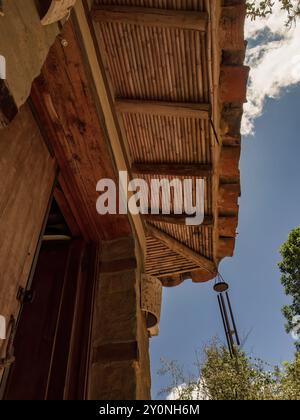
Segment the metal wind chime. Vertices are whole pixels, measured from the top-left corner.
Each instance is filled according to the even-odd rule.
[[[240,341],[232,308],[228,292],[230,286],[224,280],[222,276],[218,273],[214,287],[214,291],[218,293],[218,302],[220,310],[222,321],[224,328],[227,342],[229,351],[232,358],[236,355],[236,350],[240,345]]]

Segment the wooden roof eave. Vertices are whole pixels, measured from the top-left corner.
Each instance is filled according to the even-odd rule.
[[[172,215],[165,219],[159,214],[162,229],[157,229],[155,219],[147,218],[149,223],[149,232],[169,249],[179,251],[191,262],[191,270],[195,270],[195,264],[201,267],[208,265],[210,272],[215,273],[220,259],[227,255],[232,255],[232,251],[237,223],[238,198],[240,190],[239,181],[239,176],[236,172],[236,164],[238,165],[239,156],[235,155],[232,170],[227,170],[226,163],[232,154],[232,150],[225,150],[222,146],[222,104],[220,108],[220,76],[222,49],[220,42],[220,30],[219,23],[224,9],[219,1],[204,0],[206,12],[198,20],[198,26],[194,27],[190,20],[191,16],[183,10],[173,11],[161,9],[157,10],[150,7],[145,10],[131,6],[128,0],[126,6],[95,6],[91,15],[94,20],[94,26],[109,22],[109,26],[105,26],[104,31],[110,42],[113,36],[121,36],[123,22],[136,27],[142,26],[146,28],[184,28],[186,32],[196,30],[206,35],[205,52],[201,51],[201,63],[206,56],[208,69],[209,91],[209,97],[201,103],[171,101],[162,100],[158,101],[139,99],[128,96],[116,95],[114,106],[122,126],[123,118],[138,115],[144,115],[175,118],[179,119],[182,115],[187,118],[200,118],[207,123],[213,152],[212,153],[213,160],[210,168],[199,165],[197,169],[212,182],[212,202],[213,214],[206,214],[206,218],[210,218],[213,225],[212,259],[200,255],[188,246],[183,246],[180,240],[169,235],[164,229],[170,224],[183,224],[177,218],[177,222]],[[145,174],[150,172],[154,175],[171,173],[176,176],[176,169],[165,165],[159,156],[159,162],[131,159],[133,173]],[[133,59],[133,52],[130,48],[130,41],[122,39],[117,47],[123,51],[118,51],[128,74],[124,76],[127,86],[124,91],[138,79],[138,75],[131,74],[132,68],[127,68],[124,49],[128,49],[129,59]],[[177,165],[177,173],[192,175],[192,166]],[[116,73],[112,85],[121,74],[122,70],[114,62]],[[137,127],[124,127],[124,131],[137,129]],[[158,62],[150,63],[149,66],[153,69]],[[115,24],[116,32],[109,32]],[[232,6],[235,13],[238,6]],[[149,82],[145,86],[149,91]],[[173,77],[171,70],[169,79]],[[106,50],[103,43],[102,51]],[[190,82],[185,80],[187,87]],[[127,84],[126,76],[130,80]],[[129,37],[131,33],[126,30]],[[207,24],[202,24],[205,19]],[[193,12],[194,17],[198,13]],[[141,142],[146,140],[142,137]]]

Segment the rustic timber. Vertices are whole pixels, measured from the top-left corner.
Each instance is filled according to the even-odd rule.
[[[97,182],[103,178],[116,179],[115,167],[111,155],[110,146],[106,138],[106,129],[99,117],[98,110],[94,98],[93,83],[86,68],[84,56],[76,37],[75,29],[70,22],[63,29],[62,36],[69,41],[69,46],[64,49],[59,38],[51,48],[41,74],[34,83],[32,91],[32,98],[35,108],[39,110],[41,122],[44,126],[56,158],[60,167],[63,180],[61,187],[70,204],[75,216],[79,213],[80,220],[78,224],[82,226],[86,239],[96,242],[102,239],[110,240],[122,236],[130,235],[131,227],[127,215],[105,215],[101,216],[97,213],[95,204],[99,195],[96,190]]]
[[[249,67],[241,65],[240,66],[234,65],[222,65],[221,70],[221,91],[220,93],[222,102],[227,103],[245,103],[247,100],[246,91],[244,87],[247,83],[249,72]]]
[[[120,129],[116,123],[117,119],[112,104],[113,92],[110,91],[109,84],[105,75],[103,65],[101,61],[98,47],[96,43],[96,36],[94,32],[93,27],[87,15],[83,2],[76,1],[74,10],[76,18],[76,30],[81,32],[81,47],[84,51],[85,57],[87,61],[86,65],[89,67],[90,75],[89,83],[93,86],[94,94],[93,101],[96,105],[102,111],[98,117],[101,121],[105,121],[105,130],[109,137],[109,148],[113,156],[111,157],[117,171],[129,171],[129,157],[126,153],[126,146],[120,132]],[[140,215],[129,215],[130,222],[138,236],[139,243],[144,253],[146,250],[146,241],[144,227]],[[128,225],[128,219],[124,223]],[[125,225],[122,222],[117,225]],[[123,236],[120,232],[118,236]]]
[[[180,177],[178,170],[169,174],[159,173],[139,174],[148,184],[154,178],[166,178],[171,181],[173,175],[183,181],[185,177],[196,178],[200,165],[209,165],[209,173],[213,166],[213,155],[218,154],[218,150],[212,147],[210,117],[198,118],[199,112],[194,116],[189,115],[160,108],[158,112],[169,113],[160,115],[152,108],[153,102],[160,104],[192,104],[199,105],[211,103],[211,87],[208,62],[210,62],[207,34],[199,31],[150,26],[134,25],[130,26],[118,21],[111,22],[94,20],[93,25],[98,46],[100,60],[107,74],[112,94],[115,99],[114,108],[118,115],[119,125],[123,127],[122,132],[129,154],[129,161],[136,163],[143,163],[151,165],[167,164],[179,168],[182,164],[197,165],[197,170],[183,171]],[[194,234],[182,224],[170,224],[162,222],[157,227],[168,232],[175,240],[181,238],[188,248],[212,260],[215,253],[212,238],[216,229],[210,226],[204,226]],[[147,250],[147,273],[153,272],[158,274],[192,271],[191,262],[176,254],[170,255],[167,247],[160,255],[160,267],[158,267],[156,250],[150,246]],[[170,2],[166,5],[155,1],[150,5],[178,13],[185,9],[193,10],[193,14],[209,10],[204,2],[191,5]],[[201,172],[198,178],[206,178],[205,199],[205,214],[214,214],[215,193],[212,188],[211,174]],[[139,102],[139,108],[127,113],[122,103],[122,113],[118,108],[118,100]],[[144,101],[152,103],[145,113],[142,105]],[[131,6],[134,2],[127,0],[122,3]],[[103,2],[99,0],[93,3],[98,5]],[[196,190],[193,182],[193,197]],[[153,8],[147,4],[149,12]],[[217,119],[214,124],[218,126]],[[216,13],[215,22],[218,18]]]
[[[220,25],[220,33],[221,45],[223,50],[240,51],[245,50],[244,29],[244,25],[246,14],[246,5],[244,1],[242,1],[241,4],[236,4],[226,5],[222,7],[222,11]]]
[[[14,342],[16,360],[7,383],[4,399],[9,400],[81,400],[85,398],[86,378],[86,372],[89,361],[89,325],[91,320],[92,293],[96,276],[95,270],[95,247],[86,245],[79,239],[66,242],[43,242],[36,268],[32,286],[34,293],[33,301],[23,307],[18,324],[18,328]]]
[[[142,7],[122,6],[112,6],[98,5],[93,8],[91,13],[92,19],[98,22],[110,22],[126,24],[161,27],[166,28],[178,28],[205,32],[207,28],[208,18],[208,14],[205,12],[177,11]]]
[[[238,217],[236,216],[231,216],[225,217],[227,216],[222,217],[221,215],[218,220],[218,229],[220,236],[225,237],[235,237],[238,224]]]
[[[232,257],[234,252],[235,242],[235,238],[221,237],[220,236],[219,240],[218,257],[220,260],[226,257]]]
[[[212,165],[208,164],[172,164],[140,163],[133,163],[131,169],[134,174],[172,175],[175,176],[200,177],[210,177],[212,173]]]
[[[221,150],[220,163],[220,177],[222,182],[233,183],[239,181],[240,174],[239,171],[239,163],[241,151],[240,145],[232,147],[223,146]]]
[[[56,175],[56,163],[51,157],[44,142],[28,105],[25,105],[11,124],[1,131],[0,152],[0,174],[1,184],[0,207],[0,233],[1,241],[0,252],[1,284],[0,303],[1,313],[8,321],[12,314],[17,318],[19,306],[16,296],[19,285],[25,289],[34,258]],[[2,351],[2,346],[6,343],[0,342],[0,354]]]
[[[197,267],[203,268],[210,272],[215,272],[216,268],[214,262],[206,258],[195,252],[191,249],[187,247],[183,244],[175,240],[175,239],[159,229],[149,224],[147,226],[148,233],[162,242],[168,246],[172,250],[184,256],[189,260],[199,266]]]
[[[6,80],[0,80],[0,130],[12,121],[16,114],[27,100],[30,94],[31,86],[34,79],[39,75],[42,66],[47,56],[49,49],[59,34],[60,30],[57,24],[52,25],[46,28],[42,27],[37,7],[37,3],[42,3],[35,0],[27,0],[25,1],[4,1],[5,17],[1,18],[0,25],[0,53],[6,60],[7,69],[6,74]]]
[[[187,218],[193,217],[193,215],[181,214],[161,214],[163,213],[157,214],[151,214],[151,210],[149,210],[149,214],[145,214],[144,217],[147,221],[160,222],[174,224],[178,224],[185,225],[186,223],[186,218]],[[212,216],[206,215],[202,224],[204,226],[210,226],[212,227],[214,223],[214,219]]]
[[[179,103],[175,102],[145,101],[139,100],[131,100],[119,99],[115,101],[115,105],[116,111],[120,113],[141,114],[145,114],[161,116],[165,116],[181,118],[190,118],[203,119],[207,120],[210,115],[210,105],[208,104]]]
[[[147,251],[146,262],[145,266],[147,274],[153,275],[160,278],[171,277],[187,272],[191,272],[193,270],[197,270],[198,266],[194,263],[188,260],[183,256],[177,252],[173,251],[165,244],[159,240],[148,234],[147,239]],[[163,263],[157,265],[157,259],[159,258],[161,262],[163,257]]]
[[[66,281],[61,304],[52,305],[52,298],[47,303],[63,315],[56,331],[57,345],[53,354],[53,377],[49,377],[49,397],[57,399],[56,389],[66,399],[86,398],[95,399],[145,399],[150,397],[150,385],[147,325],[140,308],[141,272],[158,277],[167,286],[177,285],[184,281],[205,282],[215,277],[221,259],[232,255],[238,219],[240,128],[247,73],[243,64],[245,53],[243,31],[246,0],[86,0],[76,2],[75,12],[66,25],[66,29],[49,54],[40,25],[36,26],[36,0],[28,0],[29,26],[21,6],[8,8],[2,45],[9,50],[7,91],[0,91],[0,126],[11,128],[20,105],[11,89],[15,87],[21,102],[26,101],[32,82],[39,74],[45,58],[49,57],[41,75],[34,85],[32,98],[42,134],[48,139],[60,170],[59,181],[60,189],[54,192],[72,234],[96,243],[103,252],[95,273],[96,287],[88,273],[77,282],[76,307],[83,307],[74,313],[76,265],[68,262],[71,271],[58,286]],[[150,184],[152,179],[192,178],[192,197],[196,194],[196,177],[194,169],[200,170],[205,180],[205,215],[213,215],[201,226],[186,226],[181,218],[160,216],[156,218],[100,216],[95,211],[95,184],[102,177],[115,179],[119,170],[130,170],[132,163],[152,166],[156,172],[159,165],[172,167],[171,174],[144,173],[140,176]],[[31,256],[24,252],[24,243],[29,243],[27,232],[38,222],[45,199],[35,192],[42,180],[50,181],[49,171],[22,170],[28,159],[35,168],[43,162],[36,145],[31,149],[23,138],[16,135],[19,144],[14,153],[7,152],[15,140],[11,131],[3,146],[4,160],[0,157],[4,196],[9,198],[0,205],[5,214],[6,206],[12,213],[2,231],[7,242],[0,246],[0,260],[5,268],[3,287],[10,297],[15,295],[16,267],[25,266],[24,271],[18,272],[24,284]],[[109,4],[119,4],[113,10],[128,8],[127,21],[114,12],[114,20],[90,19],[90,9],[95,5],[105,8]],[[32,211],[27,202],[23,209],[28,220],[20,219],[11,202],[20,203],[19,193],[26,184],[26,195],[33,198]],[[181,19],[188,14],[193,20],[200,15],[205,16],[205,30],[199,30],[199,19],[192,28]],[[31,328],[29,337],[21,325],[20,331],[31,346],[31,336],[43,342],[43,333]],[[23,363],[23,347],[19,346],[17,361],[29,370],[37,368],[32,361]],[[86,272],[94,260],[83,253],[82,271]],[[50,25],[47,39],[51,44],[60,28]],[[139,15],[131,5],[147,5],[144,16]],[[156,235],[144,237],[145,219]],[[28,46],[41,45],[35,57],[28,55]],[[89,317],[89,308],[94,308],[93,329]],[[40,35],[32,37],[30,27],[39,29]],[[1,256],[3,245],[8,257],[6,262]],[[171,212],[175,212],[174,197],[171,197]],[[85,357],[88,353],[91,366],[87,369]],[[44,318],[33,316],[40,326]],[[9,43],[12,31],[19,33]],[[25,182],[16,181],[21,172]],[[147,241],[147,253],[140,250]],[[110,241],[124,235],[123,241]],[[175,17],[182,20],[173,27]],[[32,183],[32,171],[38,180]],[[71,351],[64,344],[71,341]],[[70,338],[71,317],[74,322]],[[24,81],[16,76],[24,73]],[[15,249],[14,238],[20,243]],[[65,387],[61,375],[66,376]],[[11,48],[13,41],[18,48]],[[41,305],[43,312],[48,307]]]
[[[180,179],[201,177],[206,179],[205,198],[205,214],[213,216],[213,225],[205,224],[196,229],[190,229],[183,224],[183,218],[168,218],[145,216],[145,220],[194,251],[218,263],[219,237],[234,237],[237,225],[239,186],[239,169],[240,125],[242,113],[241,105],[245,97],[245,78],[248,69],[242,67],[245,50],[243,39],[244,1],[224,2],[210,1],[188,4],[181,2],[170,2],[165,5],[155,0],[147,5],[147,16],[159,8],[159,13],[180,13],[188,11],[194,13],[208,13],[210,17],[206,32],[161,26],[156,23],[147,24],[131,23],[116,13],[114,18],[94,18],[92,29],[100,63],[107,76],[115,110],[133,172],[150,184],[153,178],[172,180],[173,176]],[[191,262],[183,257],[147,240],[146,272],[161,276],[187,272],[196,273]],[[140,3],[133,0],[119,2],[94,0],[94,10],[130,10],[129,19],[137,20],[139,16],[133,7]],[[194,281],[209,280],[212,274],[198,270]],[[193,108],[201,106],[201,114],[205,104],[210,104],[208,115],[201,115]],[[239,146],[235,149],[223,147],[222,140],[225,146]],[[232,69],[233,77],[226,73]],[[195,193],[195,184],[193,184],[193,197]],[[161,263],[157,268],[157,257]]]
[[[240,184],[238,183],[231,183],[227,184],[221,184],[219,189],[218,206],[220,214],[225,215],[237,215],[238,211],[238,198],[240,195],[241,190],[240,188]]]

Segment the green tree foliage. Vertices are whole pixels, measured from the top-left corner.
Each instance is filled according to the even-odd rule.
[[[286,329],[288,333],[292,332],[297,327],[294,321],[300,314],[300,226],[291,231],[286,242],[281,246],[280,251],[283,260],[279,264],[279,268],[281,272],[281,282],[285,289],[285,293],[292,298],[292,303],[283,307],[283,314],[287,320]],[[296,344],[297,350],[300,350],[300,340]]]
[[[265,1],[247,0],[247,14],[253,21],[257,18],[265,18],[269,16],[269,15],[273,13],[274,5],[279,3],[281,8],[281,9],[285,11],[287,15],[287,19],[286,24],[289,26],[294,23],[295,23],[296,19],[300,16],[300,0],[263,0]]]
[[[290,363],[283,363],[283,371],[280,376],[281,384],[281,395],[283,399],[290,400],[300,400],[300,353],[298,352],[295,357],[294,362]]]
[[[168,394],[172,393],[173,399],[182,400],[300,400],[300,354],[298,353],[292,363],[284,363],[281,368],[269,366],[261,360],[248,357],[245,352],[237,350],[236,357],[232,358],[227,350],[223,345],[219,345],[214,342],[206,347],[201,354],[197,353],[196,361],[195,365],[196,369],[196,374],[188,376],[184,375],[183,369],[175,362],[162,361],[162,368],[159,373],[162,375],[167,375],[171,378],[171,382],[170,386],[164,389],[161,393]]]
[[[202,378],[208,393],[212,400],[269,400],[273,399],[273,390],[276,384],[276,380],[274,374],[265,369],[263,362],[257,359],[248,358],[245,353],[241,351],[237,351],[236,357],[232,359],[226,348],[222,346],[220,347],[215,345],[205,348],[205,361],[202,368]]]

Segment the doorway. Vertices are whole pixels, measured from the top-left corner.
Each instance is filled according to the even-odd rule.
[[[24,296],[31,296],[28,302],[25,297],[22,307],[14,341],[15,363],[11,366],[7,379],[4,395],[4,400],[81,400],[85,398],[89,355],[89,344],[93,290],[94,286],[96,251],[95,246],[86,243],[79,237],[73,236],[61,212],[57,202],[53,199],[42,241],[29,293]]]

